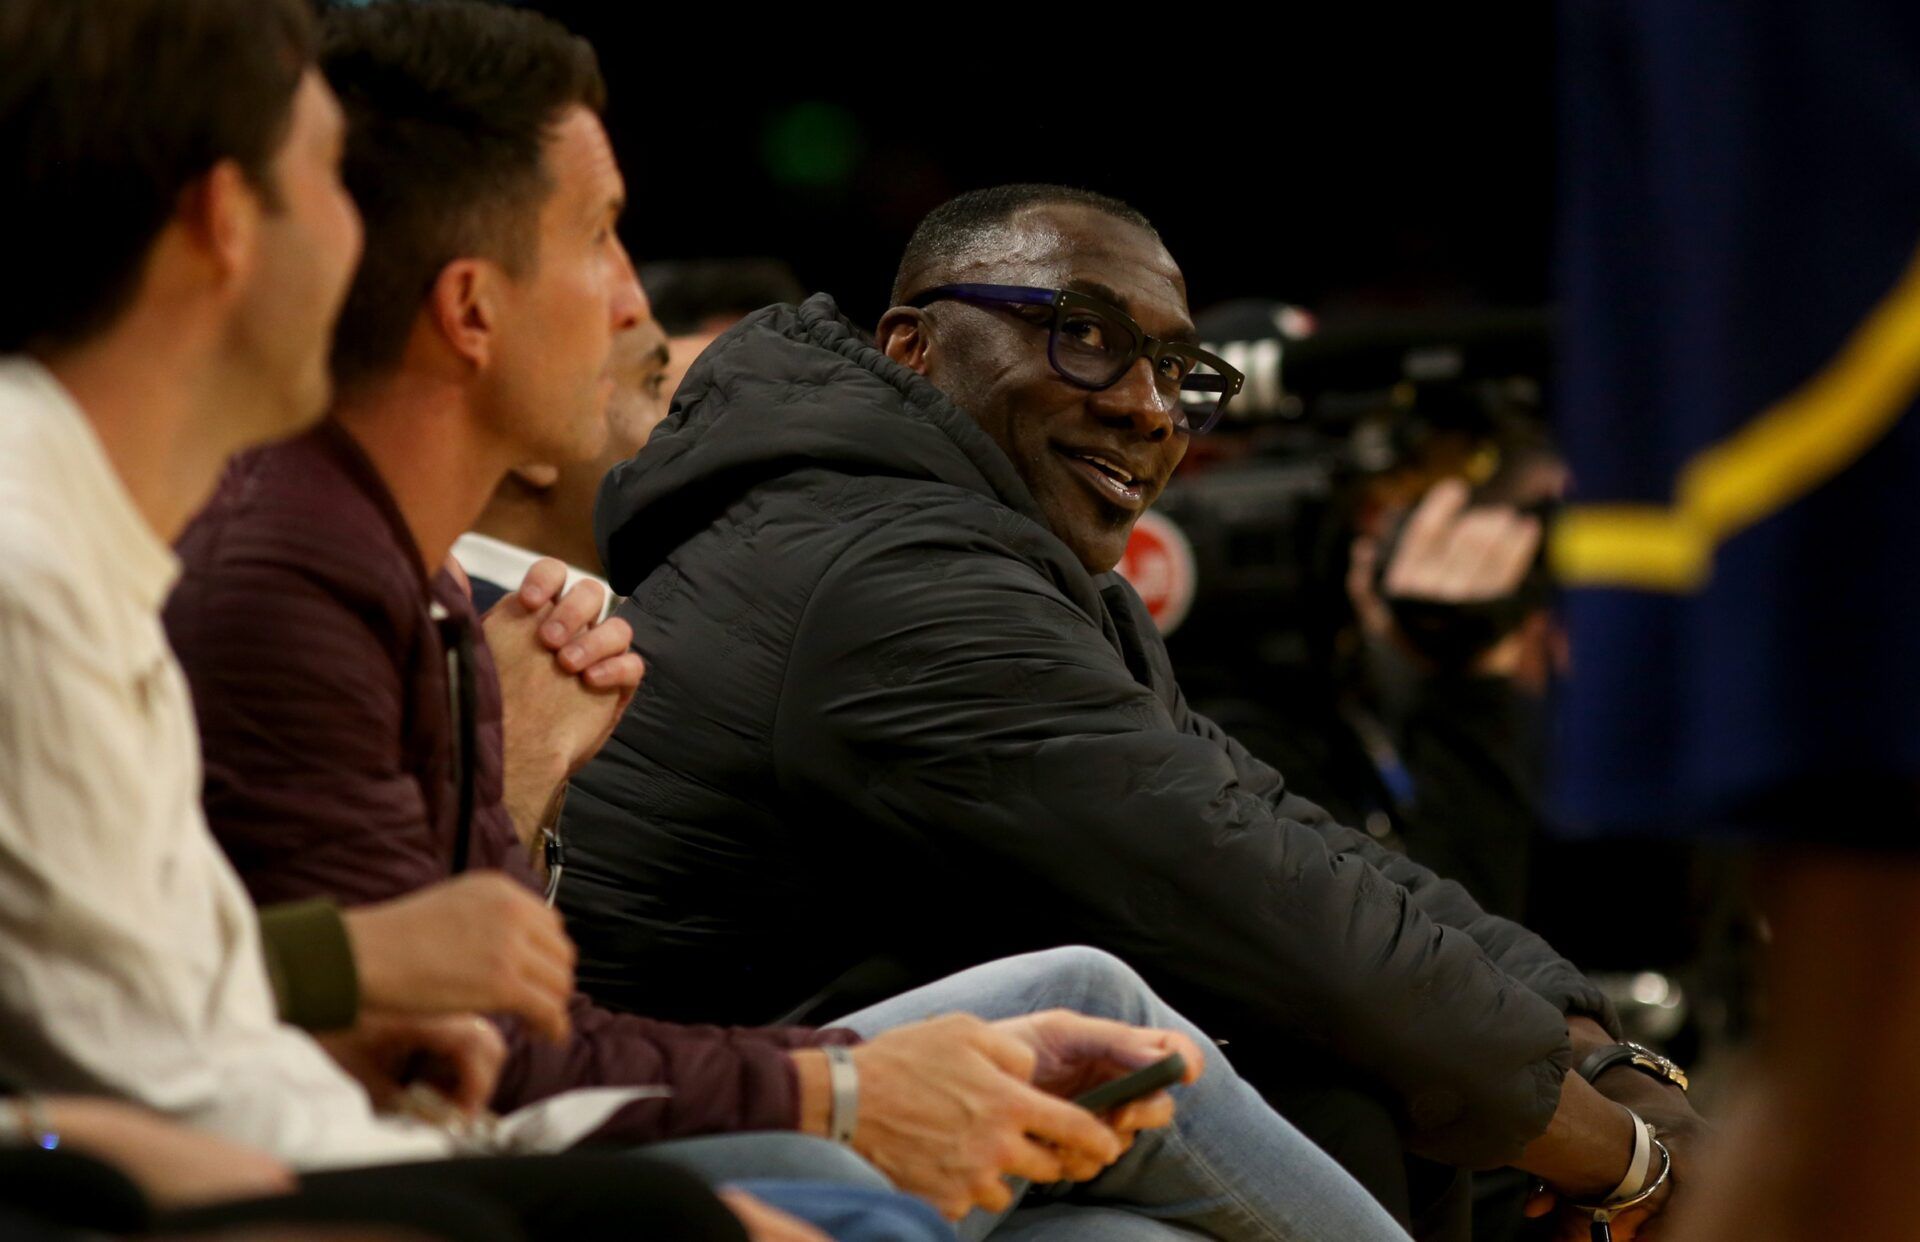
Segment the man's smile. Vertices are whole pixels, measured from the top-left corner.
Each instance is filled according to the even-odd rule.
[[[1072,471],[1100,498],[1118,507],[1136,512],[1144,510],[1155,491],[1149,478],[1137,471],[1119,454],[1110,450],[1079,448],[1055,444],[1050,446],[1067,464]]]

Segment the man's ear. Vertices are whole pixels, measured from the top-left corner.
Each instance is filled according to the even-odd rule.
[[[478,369],[490,363],[499,315],[502,274],[494,264],[479,258],[459,258],[448,263],[438,274],[428,294],[427,314],[454,352]]]
[[[175,213],[193,250],[208,264],[213,280],[224,289],[239,289],[247,283],[257,265],[264,203],[236,162],[230,159],[217,162],[203,177],[182,192]]]
[[[895,307],[887,312],[879,322],[876,338],[882,352],[891,360],[923,376],[928,374],[932,345],[923,311],[909,307]]]
[[[531,490],[544,491],[557,483],[560,476],[560,470],[557,466],[545,463],[528,463],[514,467],[511,472],[519,481]]]

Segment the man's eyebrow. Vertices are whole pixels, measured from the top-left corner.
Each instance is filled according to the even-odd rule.
[[[1070,278],[1064,287],[1072,291],[1087,294],[1107,302],[1119,309],[1131,314],[1132,310],[1127,299],[1115,290],[1101,282],[1082,278]]]

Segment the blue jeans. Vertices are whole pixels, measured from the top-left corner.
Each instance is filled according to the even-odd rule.
[[[896,1190],[879,1170],[845,1147],[825,1139],[789,1132],[767,1132],[719,1135],[654,1144],[643,1149],[648,1157],[680,1166],[714,1184],[737,1187],[822,1230],[837,1242],[956,1242],[953,1228],[926,1202]]]
[[[1118,1242],[1202,1238],[1296,1242],[1370,1242],[1408,1237],[1379,1204],[1337,1164],[1271,1108],[1235,1071],[1207,1036],[1157,997],[1131,968],[1103,951],[1077,947],[1032,953],[983,965],[865,1009],[835,1023],[868,1037],[917,1020],[958,1011],[993,1021],[1061,1007],[1141,1026],[1180,1030],[1206,1053],[1206,1072],[1196,1084],[1172,1088],[1177,1114],[1173,1126],[1141,1133],[1128,1153],[1098,1177],[1085,1183],[1027,1190],[1009,1214],[974,1213],[961,1222],[960,1236],[970,1242],[992,1234],[997,1242]]]
[[[815,1181],[748,1180],[731,1183],[776,1208],[815,1226],[837,1242],[954,1242],[954,1229],[927,1202],[890,1188],[884,1190]]]

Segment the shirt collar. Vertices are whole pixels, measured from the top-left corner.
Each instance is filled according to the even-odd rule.
[[[422,582],[430,582],[442,567],[425,565],[419,547],[391,490],[360,443],[340,422],[330,416],[322,420],[312,433],[320,445],[339,463],[354,485],[374,503],[410,562],[419,571]]]
[[[144,610],[157,614],[180,574],[181,563],[141,513],[108,456],[90,419],[56,377],[38,361],[20,355],[0,361],[0,374],[13,378],[42,398],[36,407],[43,410],[65,469],[49,484],[65,491],[76,522],[97,542],[104,559]]]
[[[536,552],[484,534],[470,531],[459,537],[454,546],[454,556],[470,576],[482,578],[499,586],[509,593],[516,591],[530,567],[544,557]],[[570,588],[579,580],[595,581],[607,592],[601,613],[602,621],[611,611],[615,599],[604,578],[568,564],[566,586]]]

